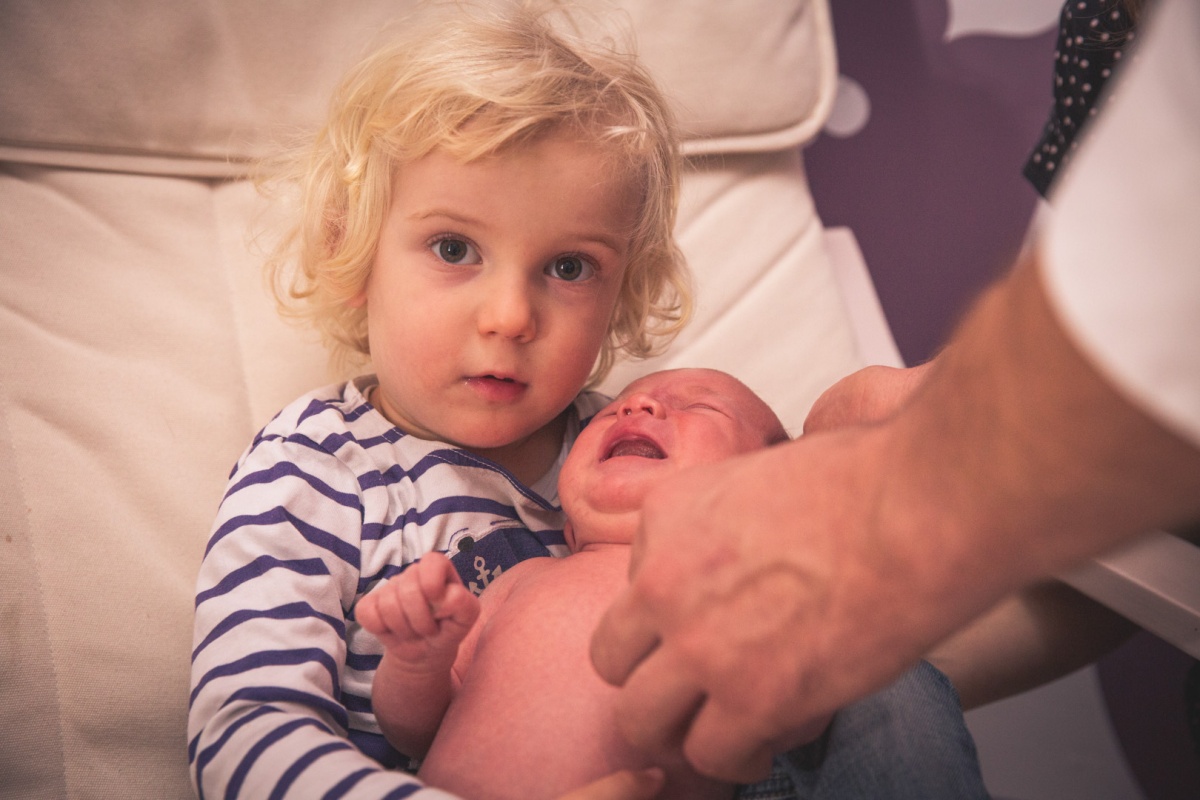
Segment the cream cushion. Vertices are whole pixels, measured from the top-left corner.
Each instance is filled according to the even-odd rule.
[[[407,12],[412,2],[360,2],[352,6],[282,1],[105,4],[27,1],[6,3],[0,39],[0,595],[0,798],[181,798],[191,796],[186,763],[185,728],[194,579],[227,473],[254,433],[283,403],[329,379],[324,355],[307,335],[280,322],[262,286],[259,254],[247,231],[271,228],[269,213],[242,173],[284,133],[317,125],[331,85],[385,22]],[[830,102],[835,69],[825,0],[768,0],[707,6],[701,14],[686,0],[623,1],[644,57],[677,101],[695,159],[684,183],[680,238],[694,268],[699,297],[697,321],[668,356],[651,364],[621,367],[608,388],[656,365],[693,364],[727,368],[764,394],[794,430],[819,390],[860,363],[832,275],[798,148],[818,130]]]
[[[233,0],[170,4],[142,0],[113,6],[81,0],[6,2],[0,46],[0,155],[11,160],[192,175],[236,174],[246,161],[272,153],[278,132],[317,127],[335,82],[390,22],[402,21],[419,0],[359,2],[350,14],[341,4],[273,0],[239,3]],[[797,0],[710,4],[700,10],[683,0],[596,0],[575,3],[600,21],[612,19],[618,33],[628,28],[643,59],[675,100],[692,152],[742,152],[780,149],[806,142],[821,126],[831,104],[836,76],[827,7],[824,1]]]

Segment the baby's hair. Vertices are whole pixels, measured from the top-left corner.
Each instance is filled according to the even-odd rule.
[[[673,237],[680,165],[676,125],[662,93],[628,50],[586,42],[557,23],[571,21],[526,1],[475,7],[457,3],[413,22],[351,70],[334,94],[328,125],[294,162],[291,178],[299,185],[298,222],[268,260],[268,275],[282,312],[312,322],[338,362],[356,362],[369,357],[365,307],[349,303],[364,289],[390,202],[393,183],[406,164],[438,148],[467,162],[519,148],[549,134],[567,134],[612,151],[615,167],[642,186],[641,212],[631,238],[628,267],[591,382],[602,381],[621,352],[636,359],[659,353],[688,320],[691,303],[685,264]]]

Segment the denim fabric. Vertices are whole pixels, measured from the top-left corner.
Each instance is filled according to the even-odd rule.
[[[974,742],[965,724],[957,693],[947,677],[923,661],[887,688],[839,711],[825,735],[819,741],[776,758],[772,775],[767,781],[740,789],[738,800],[790,798],[797,800],[984,800],[988,797],[982,778]],[[792,792],[785,791],[790,779]]]

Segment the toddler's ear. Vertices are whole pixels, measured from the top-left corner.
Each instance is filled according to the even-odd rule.
[[[361,308],[367,304],[367,296],[366,289],[364,288],[351,297],[347,302],[347,306],[354,308]]]

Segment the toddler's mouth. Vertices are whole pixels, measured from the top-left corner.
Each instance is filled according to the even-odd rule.
[[[481,374],[468,379],[472,381],[506,384],[516,386],[524,386],[525,384],[510,376],[494,374],[489,373],[487,374]]]
[[[467,383],[487,401],[505,403],[514,401],[523,395],[527,385],[513,377],[488,373],[467,378]]]

